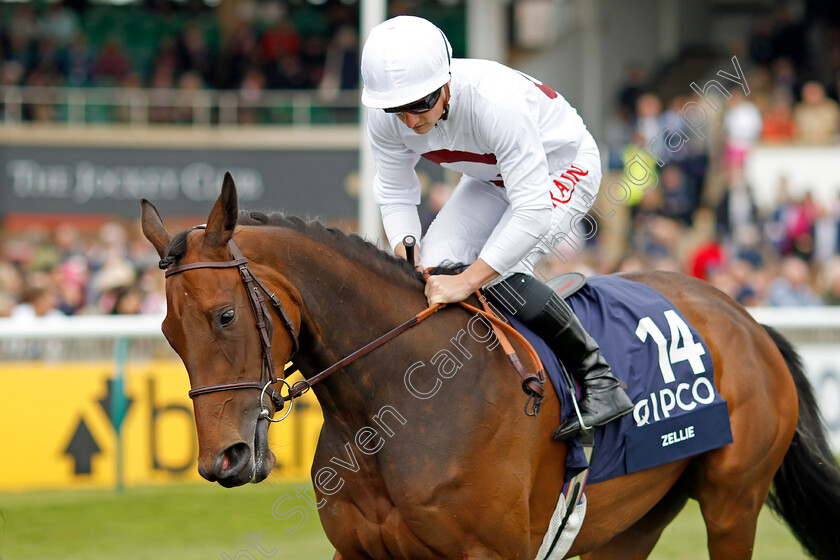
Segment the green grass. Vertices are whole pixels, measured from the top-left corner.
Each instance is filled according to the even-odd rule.
[[[231,490],[208,484],[151,487],[130,489],[121,494],[111,491],[71,491],[16,494],[0,494],[0,559],[5,560],[82,560],[207,559],[234,558],[239,550],[248,550],[256,559],[265,557],[248,544],[244,535],[262,533],[259,542],[268,553],[277,548],[271,557],[285,560],[331,558],[332,550],[324,536],[315,510],[298,498],[290,483],[267,483]],[[666,531],[651,558],[655,560],[689,560],[707,558],[705,530],[696,502],[690,502],[686,509]],[[761,516],[754,558],[762,560],[794,560],[807,558],[786,527],[765,509]],[[301,518],[296,515],[281,521],[272,516],[273,503],[287,494],[291,497],[277,506],[277,513],[281,514],[301,505],[309,514],[308,521],[294,535],[288,532]]]
[[[706,543],[706,533],[698,502],[690,500],[685,508],[673,523],[667,527],[649,560],[700,560],[709,558]],[[809,559],[786,525],[765,506],[760,514],[753,556],[754,560],[804,560]]]
[[[230,490],[205,483],[200,484],[129,489],[121,494],[110,491],[73,491],[0,495],[0,507],[4,520],[0,520],[0,559],[5,560],[102,560],[220,559],[223,552],[233,559],[239,550],[247,550],[258,559],[263,557],[246,542],[244,535],[262,533],[259,542],[267,551],[277,548],[273,557],[287,559],[332,558],[331,548],[322,531],[316,511],[296,496],[291,485],[266,483]],[[290,534],[285,530],[297,524],[300,515],[281,522],[272,516],[272,504],[287,493],[292,497],[277,507],[280,515],[296,505],[303,505],[310,516],[305,525],[296,533]]]

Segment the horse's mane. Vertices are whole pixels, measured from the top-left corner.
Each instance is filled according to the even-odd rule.
[[[327,227],[317,220],[306,220],[280,212],[265,213],[252,211],[241,210],[236,223],[245,226],[269,226],[289,228],[307,238],[338,250],[342,254],[370,268],[391,269],[400,274],[423,281],[422,275],[406,261],[380,249],[374,244],[355,234],[346,234],[337,228]],[[160,264],[163,269],[170,264],[177,263],[186,252],[187,246],[187,237],[191,229],[187,229],[174,235]]]

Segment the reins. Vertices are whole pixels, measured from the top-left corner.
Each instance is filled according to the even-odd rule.
[[[480,293],[475,292],[486,309],[482,310],[464,302],[457,303],[462,307],[488,319],[507,356],[522,379],[522,389],[528,396],[526,403],[526,415],[537,415],[544,393],[543,385],[546,379],[545,372],[540,359],[528,341],[507,323],[497,318],[489,308]],[[317,374],[296,383],[284,400],[292,400],[300,396],[314,385],[361,357],[417,325],[446,305],[436,304],[423,310],[415,316],[396,327]],[[531,375],[525,369],[512,346],[505,336],[505,331],[525,347],[537,373]],[[528,412],[527,407],[533,401],[532,412]]]
[[[296,382],[289,394],[284,400],[291,400],[300,396],[315,384],[377,348],[415,326],[443,307],[440,303],[425,309],[413,317],[359,349],[317,374],[306,379]]]
[[[232,239],[227,243],[233,260],[218,262],[205,261],[172,266],[169,258],[162,259],[159,266],[166,270],[165,278],[191,270],[211,268],[217,269],[237,267],[248,296],[262,348],[262,364],[260,381],[245,381],[204,386],[190,390],[188,394],[193,399],[200,395],[231,390],[248,389],[260,389],[260,418],[265,418],[273,422],[279,422],[289,414],[295,399],[326,378],[422,322],[444,306],[440,303],[431,306],[315,375],[297,382],[292,386],[283,378],[277,378],[271,349],[273,330],[273,322],[266,306],[263,294],[267,296],[292,340],[292,351],[289,360],[297,353],[299,346],[297,331],[282,303],[248,268],[248,262]],[[482,310],[464,302],[459,302],[459,306],[486,318],[515,369],[522,379],[522,389],[528,396],[525,407],[525,413],[532,416],[538,413],[544,393],[545,371],[537,354],[525,338],[507,323],[495,316],[480,293],[475,292],[483,306]],[[505,332],[516,339],[527,351],[535,369],[534,375],[526,371],[512,346],[505,336]],[[263,404],[263,397],[267,393],[277,411],[282,410],[287,400],[291,407],[281,419],[273,419],[269,411]],[[280,382],[284,383],[290,390],[285,397],[270,386]],[[527,411],[530,403],[531,411]]]
[[[489,320],[504,351],[522,380],[522,389],[529,397],[525,405],[525,413],[530,416],[534,416],[538,413],[544,393],[544,385],[546,378],[545,370],[538,355],[532,346],[522,334],[517,331],[508,323],[497,317],[489,307],[485,299],[480,293],[475,292],[485,309],[481,310],[465,302],[459,302],[459,305],[468,310],[481,315]],[[524,367],[514,349],[505,336],[505,332],[519,342],[525,349],[534,367],[535,373],[531,374]],[[528,412],[528,407],[532,402],[532,412]]]

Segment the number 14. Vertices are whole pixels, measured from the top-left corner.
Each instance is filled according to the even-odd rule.
[[[640,319],[635,333],[642,342],[646,341],[649,334],[658,347],[659,365],[664,381],[670,383],[676,381],[671,365],[683,361],[688,361],[695,375],[706,372],[701,356],[706,353],[701,343],[695,342],[688,326],[674,310],[668,310],[663,313],[670,327],[671,341],[669,353],[667,346],[667,341],[660,330],[649,316],[644,317]]]

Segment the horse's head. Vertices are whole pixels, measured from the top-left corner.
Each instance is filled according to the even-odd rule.
[[[161,328],[169,343],[184,362],[190,378],[199,443],[198,469],[202,477],[228,487],[264,480],[274,466],[275,458],[268,445],[267,434],[271,410],[283,405],[277,390],[274,364],[283,365],[294,351],[300,309],[286,289],[276,296],[263,293],[260,281],[251,277],[248,263],[232,240],[239,213],[235,186],[231,176],[226,174],[221,193],[208,218],[206,226],[171,235],[167,232],[155,207],[146,200],[142,200],[142,225],[145,236],[154,246],[167,269],[166,290],[167,314]],[[253,246],[248,252],[252,260],[261,248]],[[276,309],[270,312],[264,304],[266,297]],[[261,331],[260,324],[268,326]]]

